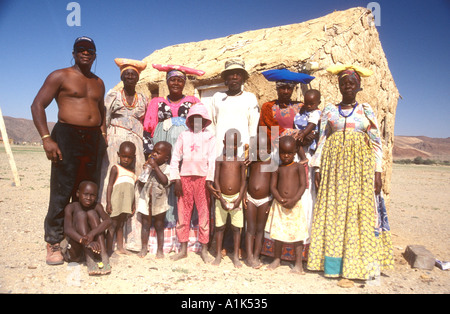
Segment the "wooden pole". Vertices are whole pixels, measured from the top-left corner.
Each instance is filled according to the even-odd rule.
[[[15,162],[10,145],[8,136],[7,135],[6,127],[4,121],[1,109],[0,107],[0,129],[4,144],[6,152],[7,153],[11,169],[12,170],[15,183],[16,186],[21,186],[20,181],[18,173]]]

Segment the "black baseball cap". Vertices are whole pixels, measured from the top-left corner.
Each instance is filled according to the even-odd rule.
[[[74,46],[75,49],[75,47],[78,43],[83,42],[88,42],[92,44],[95,50],[96,48],[95,44],[93,40],[93,39],[90,38],[86,36],[83,36],[81,37],[76,38],[76,39],[73,46]]]

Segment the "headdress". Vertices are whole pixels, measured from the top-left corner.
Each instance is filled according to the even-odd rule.
[[[192,75],[201,76],[205,74],[205,72],[204,71],[178,65],[170,65],[156,64],[152,64],[153,68],[157,69],[159,71],[163,72],[167,72],[166,79],[167,80],[171,77],[175,76],[182,77],[185,81],[186,79],[186,75]]]
[[[339,75],[339,79],[340,79],[346,76],[352,76],[356,78],[359,83],[361,82],[361,77],[367,77],[372,75],[373,71],[360,66],[354,65],[334,65],[327,68],[327,72],[331,73],[332,74]]]
[[[114,61],[120,69],[120,73],[122,76],[122,74],[125,70],[130,69],[130,68],[134,70],[139,74],[146,68],[147,64],[146,62],[137,60],[122,58],[116,58]]]
[[[277,83],[277,87],[281,85],[289,85],[294,86],[299,83],[307,84],[311,82],[315,77],[309,75],[304,73],[294,72],[290,71],[286,69],[272,69],[274,70],[269,70],[262,72],[263,76],[269,81],[273,81]]]

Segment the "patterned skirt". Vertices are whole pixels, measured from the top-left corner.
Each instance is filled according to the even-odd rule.
[[[321,181],[315,206],[307,268],[310,270],[323,271],[326,277],[339,277],[366,280],[379,275],[382,270],[392,268],[394,263],[391,237],[389,229],[384,229],[382,236],[379,232],[378,215],[374,194],[374,156],[372,147],[366,134],[358,132],[335,132],[329,137],[324,145],[321,160]]]

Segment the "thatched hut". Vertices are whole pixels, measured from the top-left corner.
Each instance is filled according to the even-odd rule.
[[[296,24],[251,31],[216,39],[176,45],[157,50],[144,59],[150,65],[141,74],[137,89],[148,96],[167,95],[168,91],[165,81],[165,74],[152,68],[151,63],[170,64],[179,64],[206,71],[204,76],[192,78],[186,82],[185,93],[198,96],[206,104],[214,92],[225,89],[220,74],[227,59],[235,57],[244,58],[250,77],[245,85],[245,90],[255,93],[260,104],[276,98],[275,85],[264,78],[261,72],[269,69],[284,68],[294,71],[303,71],[316,77],[308,87],[303,86],[296,91],[299,101],[303,98],[302,91],[306,88],[320,89],[322,96],[322,105],[340,101],[337,78],[327,73],[324,69],[332,64],[356,64],[372,69],[375,74],[368,78],[364,78],[362,84],[363,91],[358,94],[358,101],[370,103],[377,113],[382,135],[384,148],[384,192],[389,200],[395,113],[399,94],[389,68],[371,12],[366,9],[357,7],[343,11],[337,11],[323,17]]]

